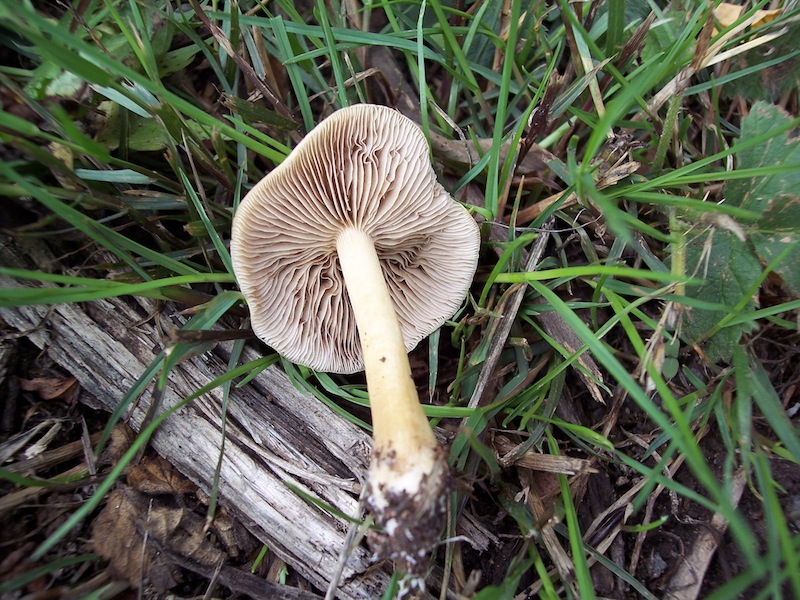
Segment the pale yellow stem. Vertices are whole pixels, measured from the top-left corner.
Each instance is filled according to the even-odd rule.
[[[372,413],[374,445],[366,488],[365,504],[383,530],[379,553],[407,573],[411,587],[423,589],[428,554],[437,541],[445,513],[447,492],[450,488],[449,466],[420,404],[412,377],[403,336],[372,239],[360,230],[348,227],[337,239],[337,250],[350,301],[359,331]]]
[[[351,305],[356,319],[363,355],[373,421],[375,450],[381,452],[393,451],[398,457],[416,454],[422,448],[435,448],[437,444],[419,400],[412,376],[402,333],[375,249],[374,244],[370,236],[355,228],[348,228],[341,233],[337,241],[337,250]]]

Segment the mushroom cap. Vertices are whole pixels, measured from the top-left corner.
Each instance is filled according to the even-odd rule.
[[[359,228],[372,238],[409,352],[456,311],[466,296],[476,268],[480,241],[477,223],[438,183],[429,159],[429,146],[420,128],[412,121],[389,107],[361,104],[338,110],[315,127],[282,163],[257,183],[241,202],[233,221],[231,251],[236,278],[249,306],[252,327],[257,336],[290,361],[325,372],[350,373],[364,369],[357,328],[336,251],[337,238],[345,227]]]

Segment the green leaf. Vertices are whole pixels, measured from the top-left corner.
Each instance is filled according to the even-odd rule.
[[[759,44],[736,59],[738,68],[732,71],[732,75],[736,75],[738,71],[743,71],[748,67],[755,67],[742,77],[737,77],[722,87],[722,96],[729,98],[742,97],[749,101],[762,100],[778,101],[781,96],[797,89],[800,85],[800,58],[797,53],[797,49],[800,45],[800,24],[793,18],[781,24],[787,26],[785,33],[765,44]]]
[[[57,97],[71,99],[76,99],[83,88],[83,81],[73,73],[66,71],[62,72],[47,83],[44,90],[44,97]]]
[[[237,114],[247,122],[252,124],[259,123],[269,125],[287,131],[297,130],[299,127],[297,123],[285,117],[274,111],[266,109],[252,102],[233,96],[227,96],[224,101],[224,105],[231,109],[233,113]]]
[[[739,215],[737,219],[750,227],[711,230],[708,234],[686,238],[686,271],[706,280],[701,286],[687,285],[687,293],[693,299],[727,306],[728,310],[708,310],[695,307],[686,310],[685,332],[692,341],[704,343],[708,358],[715,362],[729,360],[743,333],[754,326],[755,318],[746,318],[755,308],[754,296],[767,269],[780,276],[791,293],[800,295],[800,168],[787,168],[800,163],[800,140],[792,136],[792,119],[780,108],[764,102],[757,102],[742,121],[739,141],[734,146],[737,171],[743,175],[726,180],[724,197],[727,205],[746,210],[751,216]],[[746,144],[749,140],[767,135],[767,139],[758,144]]]
[[[115,102],[102,102],[98,108],[98,122],[102,124],[96,140],[111,149],[118,149],[120,141],[120,132],[123,125],[122,117],[127,115],[127,128],[126,141],[129,149],[140,152],[150,152],[163,150],[169,145],[170,133],[165,127],[163,122],[145,113],[146,117],[141,117],[138,113],[125,115],[124,112],[127,107]],[[208,139],[207,131],[202,125],[191,119],[187,119],[184,124],[195,135],[202,139]]]
[[[795,232],[794,234],[786,233],[779,233],[769,234],[757,233],[752,236],[752,241],[758,255],[763,258],[765,262],[769,263],[778,258],[782,253],[786,253],[775,267],[774,270],[783,280],[788,289],[795,295],[800,295],[800,236]]]
[[[75,169],[75,175],[80,178],[86,181],[100,181],[120,184],[139,185],[144,185],[156,183],[156,179],[130,169],[103,170],[87,169]]]
[[[762,214],[759,225],[769,228],[784,229],[800,229],[800,170],[794,169],[789,171],[732,180],[725,183],[726,202]],[[800,142],[795,138],[790,138],[790,132],[783,131],[761,144],[737,151],[737,169],[777,166],[784,164],[795,164],[800,162]],[[752,108],[749,115],[742,119],[740,140],[744,141],[772,130],[776,131],[787,126],[791,120],[785,112],[776,106],[758,101]]]
[[[193,61],[196,55],[200,52],[201,48],[196,45],[190,45],[167,52],[161,57],[158,64],[160,77],[164,77],[183,70]]]
[[[645,44],[642,50],[642,61],[655,60],[659,60],[672,49],[674,45],[680,36],[681,22],[677,19],[673,17],[660,19],[650,28],[645,39]],[[689,64],[692,58],[694,48],[687,46],[680,49],[680,53],[676,58],[680,64]]]
[[[761,214],[756,224],[757,230],[750,235],[754,248],[763,265],[769,265],[785,252],[780,261],[772,267],[793,294],[800,295],[800,169],[782,170],[762,176],[729,181],[726,185],[726,201]],[[762,144],[738,153],[738,168],[773,167],[800,163],[800,140],[789,131],[784,131]],[[759,101],[753,107],[750,113],[742,122],[741,139],[745,140],[761,133],[788,127],[792,120],[781,108]]]
[[[703,341],[720,322],[739,305],[743,304],[744,311],[752,311],[755,306],[753,299],[745,297],[761,275],[761,264],[746,244],[730,232],[717,230],[705,236],[693,239],[686,245],[686,265],[689,272],[696,268],[696,276],[705,279],[704,284],[687,286],[687,294],[696,299],[729,306],[730,310],[707,310],[690,306],[685,314],[684,331],[692,341]],[[707,342],[704,350],[712,362],[728,361],[743,332],[753,326],[750,322],[744,322],[737,325],[724,328],[715,333]]]

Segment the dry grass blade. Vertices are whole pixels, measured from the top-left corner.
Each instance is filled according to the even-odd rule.
[[[404,73],[397,61],[386,47],[372,47],[369,54],[370,62],[382,77],[391,94],[393,102],[400,111],[417,123],[421,122],[420,110],[413,90],[406,80]],[[492,150],[493,140],[486,138],[476,140],[468,139],[459,131],[459,140],[450,139],[431,129],[430,134],[431,149],[435,158],[451,168],[455,168],[459,172],[471,168],[480,157]],[[536,144],[533,143],[521,161],[516,166],[515,176],[542,177],[549,172],[548,162],[555,158],[549,151]],[[509,141],[501,145],[500,160],[505,161],[509,151],[517,151]]]
[[[468,404],[469,408],[475,408],[481,404],[484,394],[493,375],[502,351],[514,324],[514,319],[522,302],[527,286],[523,284],[516,284],[506,294],[506,300],[502,309],[498,311],[500,316],[492,319],[489,329],[491,342],[485,360],[482,365],[477,383]],[[524,268],[527,272],[534,270],[543,257],[549,238],[552,227],[552,220],[541,228],[539,235],[530,251]]]
[[[11,472],[23,474],[50,467],[75,458],[80,455],[84,450],[84,442],[79,440],[39,454],[31,458],[14,462],[4,467]],[[101,436],[99,432],[90,437],[91,444],[97,443]]]
[[[266,84],[257,74],[251,65],[241,57],[223,31],[209,19],[204,10],[196,0],[190,0],[194,11],[200,20],[209,30],[220,45],[241,70],[254,87],[269,101],[282,116],[294,122],[294,117],[285,104]],[[300,133],[293,131],[289,133],[297,143],[301,138]]]
[[[500,464],[505,467],[514,465],[515,466],[532,470],[553,473],[562,473],[566,475],[576,475],[580,473],[597,473],[596,469],[592,468],[590,460],[560,455],[541,454],[529,449],[521,454],[517,454],[519,448],[525,446],[525,442],[518,445],[512,443],[510,439],[502,435],[494,435],[494,445],[497,450],[504,455],[498,459]]]
[[[724,46],[748,27],[757,22],[763,20],[763,16],[755,13],[751,16],[726,32],[717,40],[713,44],[709,44],[706,38],[706,44],[698,43],[699,52],[695,55],[694,60],[670,81],[648,102],[648,114],[655,114],[664,103],[683,92],[688,86],[693,76],[702,69],[741,54],[751,49],[770,42],[788,32],[788,27],[775,32],[767,33],[722,52]],[[710,38],[713,30],[710,18],[700,37]]]
[[[570,354],[577,352],[584,344],[556,311],[542,311],[537,315],[537,319],[549,336],[564,348]],[[578,364],[582,367],[575,369],[596,402],[605,404],[602,390],[600,386],[603,381],[603,375],[596,363],[589,353],[583,351],[577,359]]]
[[[558,574],[562,583],[568,586],[573,597],[578,597],[578,591],[575,585],[575,568],[572,560],[553,528],[560,521],[550,513],[541,498],[534,474],[529,471],[521,471],[520,480],[525,489],[529,490],[525,497],[526,502],[532,514],[537,520],[537,533],[545,547],[549,556],[554,564],[554,569]]]
[[[15,510],[24,505],[33,502],[44,494],[54,491],[75,490],[83,487],[92,482],[92,480],[84,477],[89,473],[86,464],[81,464],[57,474],[53,479],[54,481],[65,480],[69,481],[66,483],[52,483],[45,487],[34,486],[22,488],[6,494],[0,497],[0,514]]]
[[[715,513],[707,527],[701,528],[690,553],[683,559],[668,586],[664,598],[668,600],[694,600],[698,598],[704,581],[705,574],[727,528],[728,524],[724,516],[719,513]],[[739,469],[732,478],[731,499],[733,506],[738,506],[747,483],[746,471]]]

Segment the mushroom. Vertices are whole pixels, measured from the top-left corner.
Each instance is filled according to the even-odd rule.
[[[406,353],[453,315],[463,302],[475,272],[480,240],[476,222],[435,179],[424,134],[414,122],[389,107],[361,104],[337,111],[314,128],[282,163],[253,187],[237,210],[233,223],[231,250],[236,277],[249,306],[252,327],[258,337],[288,359],[315,370],[347,374],[365,369],[372,417],[374,442],[365,495],[366,507],[383,530],[380,536],[381,556],[392,559],[418,585],[424,582],[425,558],[440,534],[450,480],[448,464],[420,404]]]

